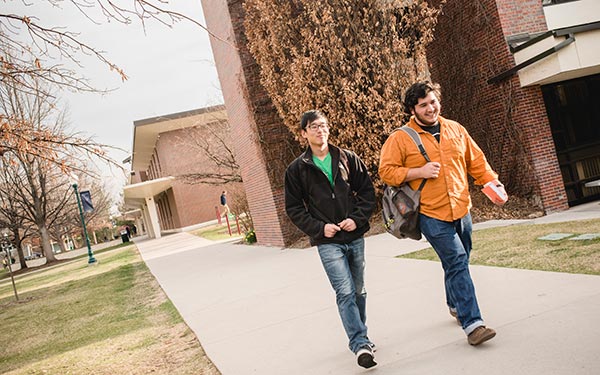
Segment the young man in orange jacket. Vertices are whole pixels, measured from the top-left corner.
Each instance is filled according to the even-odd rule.
[[[441,105],[440,100],[441,94],[439,85],[426,82],[412,84],[405,94],[404,103],[405,111],[412,115],[407,125],[418,132],[431,162],[426,161],[409,135],[401,131],[393,132],[385,143],[381,151],[379,170],[380,177],[386,184],[396,186],[407,181],[415,190],[423,179],[428,179],[421,193],[420,227],[423,234],[440,258],[445,277],[446,300],[450,313],[461,325],[471,345],[478,345],[494,337],[497,332],[485,326],[478,305],[474,287],[469,271],[469,257],[471,249],[472,222],[470,213],[471,201],[468,186],[468,175],[472,176],[477,184],[483,185],[491,181],[502,194],[506,195],[503,186],[497,180],[498,175],[492,170],[481,150],[462,125],[440,116]],[[500,206],[504,201],[494,201]]]

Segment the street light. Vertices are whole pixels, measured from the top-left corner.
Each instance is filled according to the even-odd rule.
[[[70,177],[70,181],[75,193],[77,200],[80,217],[83,229],[84,236],[85,238],[88,251],[88,265],[96,264],[97,260],[94,257],[91,248],[88,236],[82,208],[81,199],[78,190],[78,178],[75,174],[71,172]]]

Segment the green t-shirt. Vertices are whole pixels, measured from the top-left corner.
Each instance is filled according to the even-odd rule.
[[[332,187],[334,186],[333,176],[332,171],[332,167],[331,156],[329,152],[322,161],[317,157],[313,155],[312,159],[313,159],[314,164],[326,175]]]

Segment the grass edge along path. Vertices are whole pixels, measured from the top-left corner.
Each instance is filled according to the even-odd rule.
[[[207,239],[213,241],[217,241],[229,239],[233,239],[237,238],[241,236],[237,231],[237,227],[234,222],[231,226],[231,235],[230,235],[226,224],[216,224],[200,228],[189,232],[190,233],[199,237]]]
[[[470,264],[524,269],[570,273],[600,275],[600,239],[588,240],[569,240],[574,236],[556,241],[545,241],[537,239],[551,233],[568,233],[576,235],[600,232],[600,219],[594,219],[545,224],[522,224],[477,230],[473,232],[473,247],[470,258]],[[437,255],[431,248],[398,256],[398,258],[404,258],[439,261]]]
[[[29,283],[26,292],[20,292],[21,303],[15,302],[10,283],[0,284],[0,319],[3,328],[0,333],[0,372],[7,374],[126,374],[220,374],[206,355],[197,339],[165,294],[141,258],[135,246],[131,245],[98,254],[98,265],[88,266],[86,259],[63,264],[23,276],[18,283]]]

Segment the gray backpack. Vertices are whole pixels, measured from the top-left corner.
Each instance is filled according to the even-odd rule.
[[[419,223],[420,195],[423,188],[427,180],[423,179],[418,189],[414,191],[406,181],[397,187],[389,186],[384,187],[382,202],[382,213],[384,222],[384,226],[387,232],[400,239],[409,238],[416,240],[421,240],[421,233]],[[405,131],[413,140],[424,157],[427,162],[431,162],[422,144],[419,134],[413,129],[405,125],[397,130]]]

